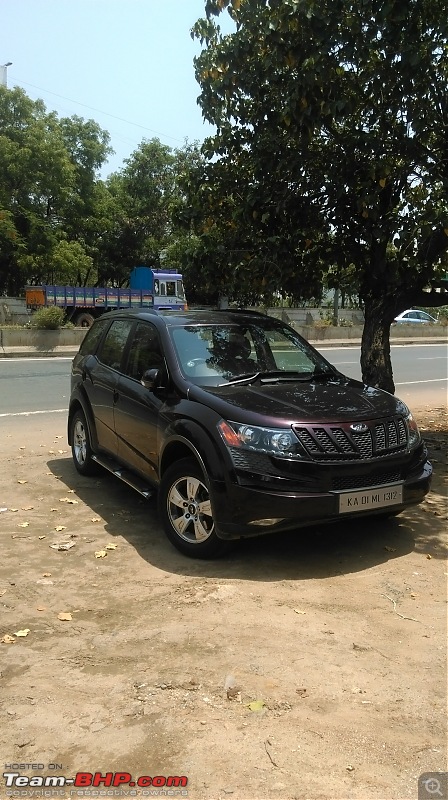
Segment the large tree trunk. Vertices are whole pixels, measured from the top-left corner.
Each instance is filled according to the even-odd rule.
[[[365,300],[365,320],[361,348],[361,360],[362,378],[365,383],[371,386],[383,389],[393,394],[395,390],[390,353],[390,324],[394,317],[393,302],[387,302],[385,297]]]

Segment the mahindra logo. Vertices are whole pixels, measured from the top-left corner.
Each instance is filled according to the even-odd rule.
[[[355,433],[363,433],[367,431],[368,430],[368,426],[364,423],[355,423],[350,425],[350,429]]]

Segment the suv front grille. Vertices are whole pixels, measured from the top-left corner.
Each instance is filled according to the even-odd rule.
[[[401,473],[398,471],[385,471],[383,472],[376,472],[372,474],[357,476],[350,475],[333,477],[332,482],[332,489],[337,491],[341,490],[358,489],[366,487],[371,487],[400,482],[401,480]]]
[[[295,432],[305,450],[313,460],[319,460],[331,461],[335,460],[360,459],[365,460],[396,453],[406,448],[407,442],[407,432],[404,420],[400,417],[395,417],[383,421],[366,423],[367,430],[358,432],[350,427],[350,423],[344,423],[337,426],[329,425],[322,426],[308,425],[297,425],[293,426]]]

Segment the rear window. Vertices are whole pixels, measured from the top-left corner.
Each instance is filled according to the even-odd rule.
[[[90,355],[95,353],[101,338],[109,321],[107,316],[96,321],[88,331],[80,347],[79,352],[82,355]]]
[[[111,325],[106,335],[99,354],[99,360],[105,365],[117,370],[121,368],[120,367],[125,347],[130,330],[133,324],[133,320],[115,320]]]

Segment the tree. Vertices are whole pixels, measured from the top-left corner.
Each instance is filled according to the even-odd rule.
[[[54,244],[57,238],[57,221],[54,216],[54,207],[63,205],[72,184],[73,172],[55,115],[47,114],[42,101],[31,101],[21,89],[8,90],[0,86],[0,209],[9,226],[9,245],[1,254],[0,290],[18,292],[27,280],[31,280],[40,270],[46,253]]]
[[[113,279],[116,284],[121,285],[127,281],[133,267],[139,264],[157,267],[179,267],[178,258],[182,258],[186,250],[189,233],[185,225],[180,223],[183,199],[181,184],[181,178],[198,159],[198,145],[185,143],[184,148],[173,150],[155,138],[151,140],[143,140],[140,146],[125,162],[124,168],[110,176],[107,183],[110,224],[101,244],[102,274]]]
[[[356,3],[337,0],[207,0],[206,18],[197,22],[192,32],[205,46],[195,63],[201,90],[200,103],[204,117],[218,129],[205,146],[213,223],[221,233],[228,219],[235,227],[233,236],[243,239],[249,268],[241,273],[248,281],[283,286],[285,265],[288,280],[301,288],[320,278],[329,265],[343,270],[352,263],[366,314],[360,361],[365,382],[394,392],[389,341],[390,325],[395,315],[410,305],[443,305],[443,295],[422,290],[437,282],[446,266],[448,242],[448,104],[446,90],[448,78],[448,26],[445,3],[440,0],[360,0]],[[223,36],[215,19],[226,9],[235,22],[235,32]],[[220,220],[219,197],[228,204]],[[263,262],[265,255],[271,265],[267,275]]]
[[[26,283],[64,282],[67,275],[73,275],[77,261],[76,275],[83,283],[91,273],[99,239],[105,224],[102,211],[105,207],[103,185],[96,175],[109,154],[108,136],[93,120],[85,121],[78,117],[60,120],[55,113],[47,113],[42,101],[31,101],[21,89],[10,90],[0,86],[0,292],[18,293]]]
[[[74,181],[63,210],[62,222],[66,238],[81,245],[88,259],[97,261],[100,242],[108,223],[108,207],[104,184],[99,177],[99,171],[113,151],[109,145],[110,137],[94,120],[86,120],[76,115],[70,118],[61,118],[60,123],[64,143],[74,170]],[[81,271],[84,280],[93,280],[89,270]]]

